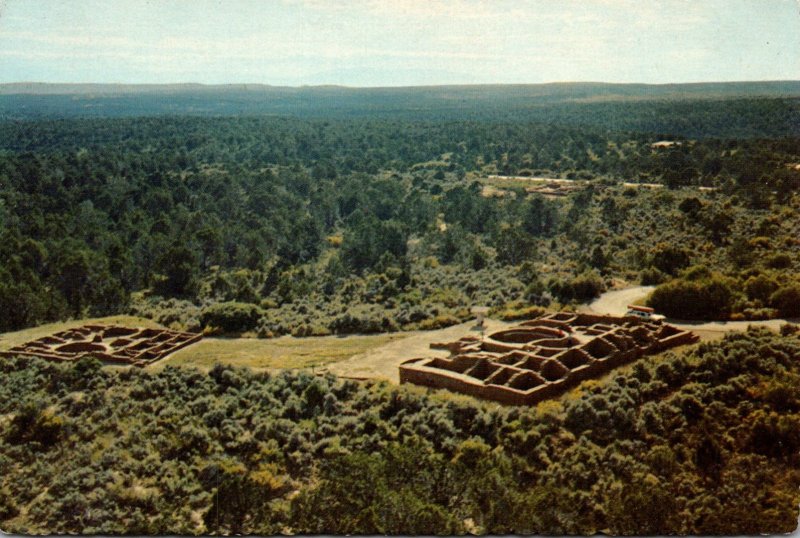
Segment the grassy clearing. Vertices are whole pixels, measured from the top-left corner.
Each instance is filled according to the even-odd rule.
[[[152,320],[140,317],[125,315],[117,315],[99,318],[83,319],[52,323],[18,331],[5,333],[0,333],[0,351],[9,349],[15,346],[62,331],[88,324],[116,324],[130,327],[163,328],[162,326]]]
[[[360,335],[299,338],[288,336],[272,339],[226,338],[205,338],[199,342],[176,352],[148,368],[157,369],[168,365],[177,366],[188,366],[209,369],[217,362],[256,369],[282,369],[318,367],[343,360],[407,336],[401,333],[375,335]]]
[[[529,177],[513,176],[495,176],[491,177],[482,177],[478,179],[485,185],[493,187],[497,189],[515,189],[538,186],[543,186],[549,183],[556,183],[564,185],[577,186],[583,187],[588,183],[584,180],[572,180],[561,178]]]

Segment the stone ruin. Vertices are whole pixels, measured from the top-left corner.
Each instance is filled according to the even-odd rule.
[[[27,356],[62,362],[76,361],[84,356],[91,356],[108,363],[125,364],[143,367],[161,359],[175,351],[200,340],[203,335],[163,329],[133,328],[119,326],[97,325],[86,325],[60,332],[14,347],[7,351],[0,352],[1,357]]]
[[[570,181],[570,183],[558,182],[548,182],[542,185],[526,187],[525,191],[530,194],[540,194],[545,196],[558,197],[563,197],[567,196],[571,193],[583,190],[585,186],[576,181]]]
[[[636,318],[560,312],[544,315],[516,326],[491,333],[482,340],[475,336],[468,336],[454,342],[443,344],[431,344],[431,348],[450,350],[450,357],[416,358],[403,362],[399,368],[400,382],[450,390],[511,405],[530,405],[558,396],[585,380],[599,377],[622,365],[646,355],[656,353],[678,345],[694,343],[699,339],[694,333],[681,330],[671,325]]]

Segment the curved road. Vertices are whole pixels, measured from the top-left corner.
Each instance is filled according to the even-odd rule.
[[[628,306],[638,300],[643,298],[655,289],[655,286],[638,286],[619,290],[609,291],[605,293],[588,305],[588,308],[595,313],[606,314],[617,316],[622,316],[628,311]]]
[[[656,287],[652,286],[639,286],[618,290],[610,291],[603,294],[597,299],[588,305],[588,309],[595,313],[622,316],[628,310],[627,306],[647,296]],[[667,318],[667,322],[680,328],[689,330],[722,332],[746,330],[748,326],[764,326],[776,331],[788,320],[782,319],[777,319],[758,321],[715,321],[709,322],[680,320]]]

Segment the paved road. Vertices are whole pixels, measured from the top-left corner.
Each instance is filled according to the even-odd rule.
[[[596,313],[622,316],[628,310],[627,306],[632,303],[647,296],[654,288],[654,286],[639,286],[618,290],[610,291],[603,294],[597,299],[588,305],[589,310]],[[746,330],[748,326],[764,326],[776,331],[788,320],[782,319],[778,319],[759,321],[716,321],[708,322],[673,319],[666,319],[671,324],[688,330],[724,332]],[[796,323],[798,320],[789,320]]]

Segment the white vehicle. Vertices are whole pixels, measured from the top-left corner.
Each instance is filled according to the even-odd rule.
[[[628,310],[625,314],[625,316],[632,316],[637,317],[651,321],[662,322],[665,318],[665,316],[655,313],[654,309],[649,307],[634,305],[628,305]]]

